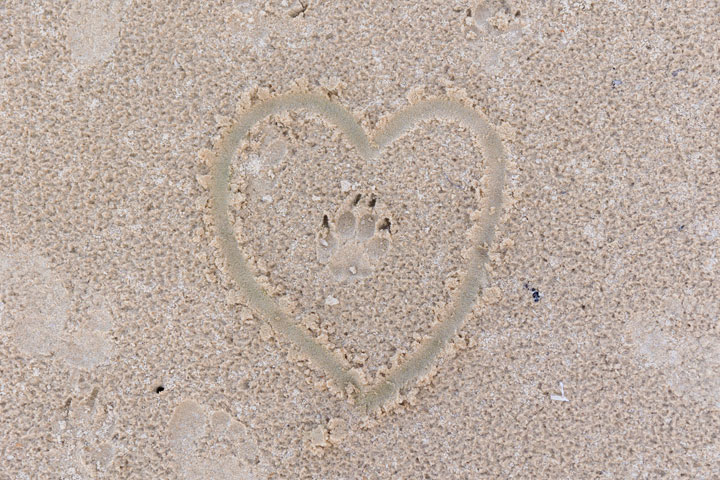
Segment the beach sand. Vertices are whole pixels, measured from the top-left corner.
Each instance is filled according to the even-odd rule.
[[[720,83],[720,8],[712,2],[532,1],[331,2],[327,0],[142,2],[130,0],[7,1],[0,10],[0,479],[269,479],[720,478],[720,265]]]

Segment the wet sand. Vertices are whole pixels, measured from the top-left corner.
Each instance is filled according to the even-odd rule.
[[[712,478],[720,476],[720,336],[717,298],[720,215],[718,43],[720,10],[710,2],[667,8],[658,3],[485,1],[481,2],[158,2],[84,0],[70,3],[6,2],[0,10],[0,345],[0,478],[369,478]]]

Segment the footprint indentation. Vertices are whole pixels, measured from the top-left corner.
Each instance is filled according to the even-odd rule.
[[[350,210],[345,212],[341,213],[337,220],[336,224],[336,228],[338,233],[343,240],[348,240],[352,238],[355,234],[355,224],[356,220],[354,215]]]
[[[83,68],[102,62],[112,55],[118,41],[122,18],[127,3],[120,0],[80,0],[71,4],[68,17],[69,21],[67,32],[68,45],[75,64]]]
[[[253,466],[257,461],[258,448],[255,442],[248,433],[246,427],[226,412],[218,411],[207,413],[204,407],[192,400],[185,400],[177,405],[167,427],[170,450],[177,462],[176,466],[180,479],[197,480],[210,478],[217,479],[256,478]]]
[[[18,252],[13,254],[0,254],[0,305],[5,313],[0,319],[6,323],[11,336],[19,350],[28,355],[49,355],[56,352],[61,347],[61,335],[68,322],[70,306],[70,295],[53,271],[47,258],[29,253]]]
[[[358,223],[357,239],[361,241],[367,240],[373,236],[375,229],[375,221],[374,217],[370,214],[364,214]]]
[[[111,361],[115,345],[108,336],[112,326],[112,317],[105,300],[94,294],[84,297],[72,296],[63,284],[62,279],[52,267],[48,259],[31,251],[0,253],[0,330],[7,329],[17,348],[28,356],[49,356],[55,354],[69,365],[88,370]],[[73,322],[79,327],[70,332],[68,326]]]
[[[377,220],[375,213],[376,198],[373,197],[366,202],[361,202],[362,194],[351,196],[349,201],[336,212],[335,221],[331,223],[328,215],[324,215],[319,231],[316,237],[316,250],[318,262],[329,266],[330,271],[337,280],[342,280],[368,277],[390,248],[390,219]]]
[[[377,261],[384,256],[387,252],[389,248],[389,239],[382,237],[375,237],[368,243],[367,252],[368,256],[371,261]]]

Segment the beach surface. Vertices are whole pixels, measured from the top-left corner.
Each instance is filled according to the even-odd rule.
[[[131,0],[4,1],[0,10],[0,479],[245,479],[720,478],[720,140],[720,8],[714,2],[532,1],[527,0],[346,2],[324,0],[139,2]]]

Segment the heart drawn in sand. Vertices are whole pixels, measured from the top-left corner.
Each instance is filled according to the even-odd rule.
[[[498,135],[481,114],[460,102],[447,98],[428,99],[411,105],[391,117],[382,128],[369,137],[349,112],[323,95],[312,93],[290,93],[265,100],[243,111],[236,120],[224,133],[216,145],[210,188],[213,215],[220,244],[230,275],[242,292],[249,306],[278,332],[294,343],[311,361],[314,365],[328,375],[344,390],[352,390],[357,406],[368,412],[380,407],[398,394],[399,390],[428,371],[436,358],[461,325],[487,281],[486,265],[488,261],[488,253],[502,209],[502,195],[505,171],[505,153]],[[300,109],[306,110],[323,117],[342,131],[364,160],[370,160],[417,122],[434,118],[459,123],[477,136],[484,152],[486,162],[485,169],[488,182],[471,230],[469,261],[465,277],[456,292],[448,316],[433,328],[428,339],[406,358],[405,362],[395,368],[380,382],[373,386],[365,386],[345,362],[314,339],[308,330],[291,322],[276,300],[265,292],[255,279],[235,235],[228,211],[228,190],[231,161],[253,126],[269,116]]]

